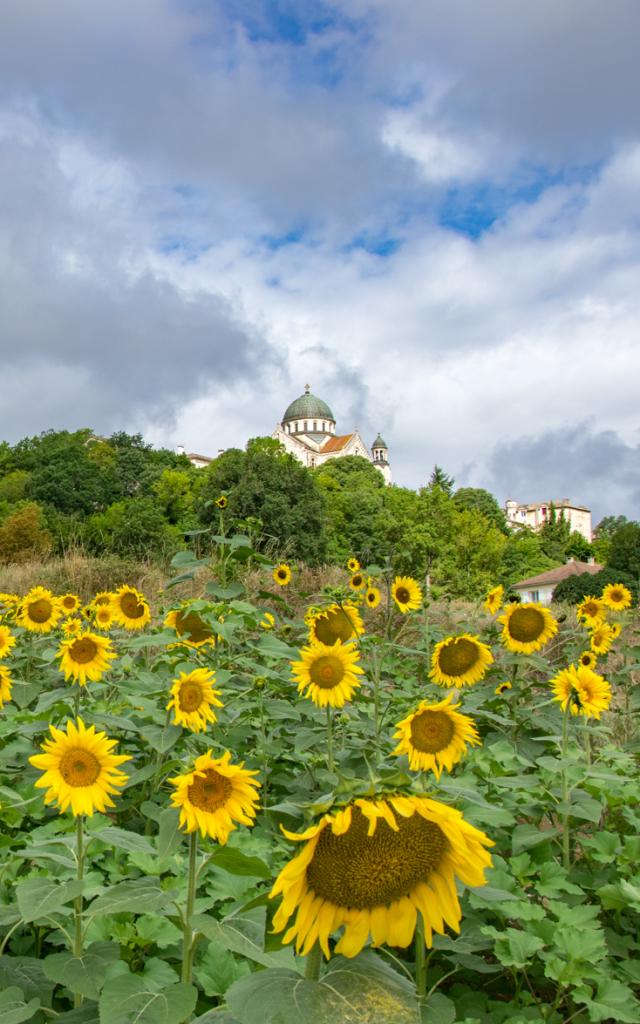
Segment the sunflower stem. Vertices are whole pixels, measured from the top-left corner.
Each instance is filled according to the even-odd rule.
[[[570,700],[567,700],[563,718],[562,743],[561,753],[562,763],[562,801],[563,805],[562,824],[562,834],[563,868],[568,871],[571,866],[571,856],[569,824],[570,818],[568,810],[569,794],[569,783],[567,767],[567,755],[569,730]]]
[[[305,980],[318,981],[320,973],[320,969],[322,960],[322,954],[320,946],[317,941],[307,955],[305,969]]]
[[[183,983],[190,984],[192,977],[192,965],[194,945],[191,920],[192,920],[196,889],[197,869],[197,848],[198,834],[196,830],[190,834],[189,858],[187,892],[183,931],[183,948],[182,971],[181,979]]]
[[[327,743],[327,760],[328,768],[331,773],[334,773],[335,767],[333,753],[333,719],[331,706],[327,705],[326,710]]]
[[[425,1001],[426,994],[427,969],[424,924],[421,914],[419,912],[417,920],[415,935],[416,985],[417,994],[418,998],[421,1003]]]
[[[75,958],[81,958],[83,951],[83,897],[81,891],[74,900],[74,932],[73,953]],[[83,830],[84,816],[78,815],[76,821],[76,877],[79,882],[83,881],[85,855]],[[82,993],[74,992],[74,1008],[79,1008],[83,1002],[83,997]]]

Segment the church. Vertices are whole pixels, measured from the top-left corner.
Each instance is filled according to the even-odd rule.
[[[306,385],[303,394],[292,402],[287,408],[280,423],[275,428],[272,437],[280,442],[286,450],[307,467],[317,467],[331,459],[354,455],[365,458],[381,472],[387,484],[391,484],[391,472],[388,460],[388,448],[379,433],[369,451],[357,429],[347,434],[336,434],[336,420],[329,406],[310,392],[310,386]]]

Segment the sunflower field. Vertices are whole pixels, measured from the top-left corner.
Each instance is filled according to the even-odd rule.
[[[161,606],[151,607],[143,593],[128,584],[96,594],[55,594],[44,586],[0,597],[0,1024],[425,1024],[638,1022],[640,857],[637,756],[640,662],[637,613],[625,585],[613,583],[569,612],[510,601],[499,586],[478,606],[430,606],[417,579],[350,558],[341,584],[308,594],[296,565],[269,563],[243,534],[224,535],[225,495],[217,503],[220,525],[212,557],[179,552]],[[201,597],[180,599],[181,584],[207,573]]]

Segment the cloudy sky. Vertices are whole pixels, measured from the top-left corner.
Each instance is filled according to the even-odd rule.
[[[435,462],[463,483],[527,501],[569,497],[601,514],[640,515],[639,371],[640,367],[640,5],[634,0],[541,0],[524,5],[508,0],[121,0],[94,3],[78,0],[3,0],[0,19],[0,334],[3,374],[0,437],[12,442],[49,428],[141,431],[154,443],[210,454],[269,432],[306,382],[331,405],[344,433],[357,425],[369,443],[379,430],[388,442],[395,481],[414,488],[426,482]]]

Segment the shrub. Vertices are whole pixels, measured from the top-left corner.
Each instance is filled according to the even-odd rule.
[[[585,596],[599,596],[605,586],[611,583],[622,583],[630,590],[633,596],[633,605],[637,604],[638,594],[638,581],[628,574],[611,568],[606,568],[597,573],[593,574],[586,572],[578,576],[572,576],[560,582],[556,587],[553,593],[553,601],[564,602],[571,604],[578,604]]]
[[[42,511],[36,503],[26,503],[6,518],[0,527],[0,562],[24,562],[36,556],[43,555],[51,549],[52,543],[50,534],[44,525]]]

